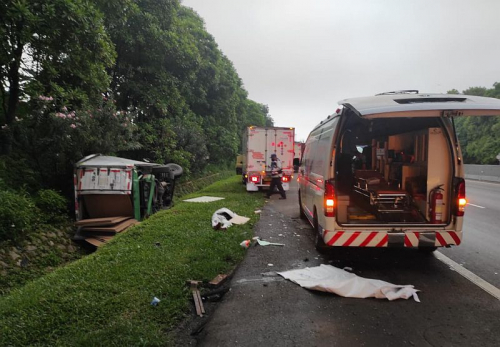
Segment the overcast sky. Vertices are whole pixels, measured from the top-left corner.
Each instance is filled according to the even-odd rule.
[[[454,88],[460,91],[473,86],[492,87],[494,82],[500,82],[500,0],[247,0],[182,0],[184,5],[192,8],[204,19],[207,31],[213,35],[223,53],[232,61],[252,100],[268,105],[276,126],[296,127],[296,140],[305,140],[312,128],[336,109],[338,101],[345,98],[370,95],[386,91],[405,89],[417,89],[422,92],[445,92]]]

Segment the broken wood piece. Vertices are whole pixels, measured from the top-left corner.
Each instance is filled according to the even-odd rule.
[[[200,293],[198,288],[198,284],[202,282],[199,281],[191,281],[193,280],[189,281],[190,287],[192,291],[193,299],[195,304],[196,310],[197,315],[201,317],[202,317],[205,312]]]
[[[211,286],[216,287],[218,286],[227,279],[228,275],[224,274],[220,274],[218,275],[208,283]]]

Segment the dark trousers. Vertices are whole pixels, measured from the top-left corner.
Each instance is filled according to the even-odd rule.
[[[276,187],[277,187],[281,195],[281,197],[286,198],[286,194],[282,186],[281,179],[280,177],[275,177],[277,178],[272,178],[271,181],[269,190],[267,194],[267,197],[269,197],[273,194]]]

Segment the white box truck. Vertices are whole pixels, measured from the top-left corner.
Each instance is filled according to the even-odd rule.
[[[291,127],[260,127],[250,126],[245,131],[243,135],[242,151],[243,161],[242,167],[243,181],[245,182],[247,191],[258,191],[264,187],[269,188],[271,180],[271,154],[275,153],[281,162],[282,166],[282,183],[284,190],[289,190],[289,184],[293,176],[294,143],[295,129]]]

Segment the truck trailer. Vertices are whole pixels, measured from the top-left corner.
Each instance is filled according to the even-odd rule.
[[[290,182],[293,176],[294,143],[295,129],[291,127],[260,127],[250,126],[245,131],[242,138],[242,169],[243,181],[246,185],[247,191],[256,191],[269,188],[271,180],[271,154],[276,154],[282,165],[282,183],[284,190],[288,190]]]

